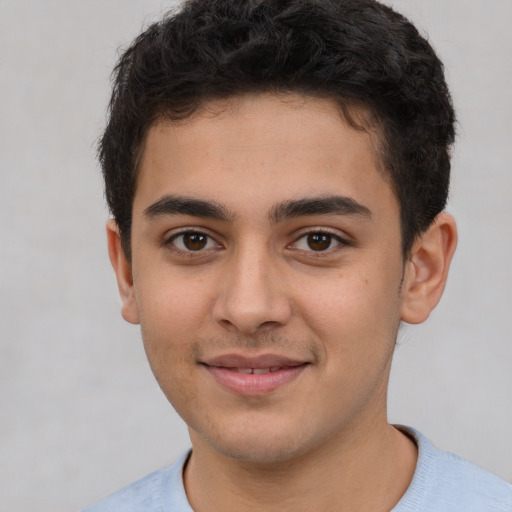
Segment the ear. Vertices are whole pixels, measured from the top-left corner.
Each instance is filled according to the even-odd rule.
[[[457,244],[457,231],[455,222],[452,216],[443,212],[438,215],[428,230],[419,237],[414,244],[409,258],[406,264],[402,289],[403,297],[401,311],[401,320],[413,324],[421,323],[426,320],[439,301],[445,288],[451,260]]]
[[[106,227],[108,244],[109,257],[116,276],[120,295],[122,302],[121,312],[124,319],[129,322],[135,324],[139,324],[139,318],[135,295],[131,268],[131,264],[126,257],[121,241],[119,229],[114,220],[109,220]]]

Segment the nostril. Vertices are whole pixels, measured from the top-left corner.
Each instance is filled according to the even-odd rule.
[[[280,322],[274,321],[266,321],[262,323],[261,323],[259,327],[261,329],[270,328],[274,328],[279,326],[280,324]]]

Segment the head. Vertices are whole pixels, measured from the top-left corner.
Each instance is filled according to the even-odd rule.
[[[194,0],[143,33],[124,53],[117,68],[109,122],[100,147],[108,199],[114,218],[108,225],[109,249],[123,301],[123,318],[140,325],[150,365],[165,394],[190,428],[195,458],[213,452],[248,461],[270,462],[299,456],[358,437],[362,443],[371,430],[386,423],[386,389],[399,322],[423,322],[441,296],[455,242],[454,222],[441,211],[446,200],[449,170],[448,147],[453,137],[453,114],[440,63],[429,45],[406,20],[381,4],[367,0],[254,1]]]
[[[116,68],[108,124],[100,143],[99,154],[105,180],[107,203],[119,228],[125,253],[130,256],[133,199],[137,185],[138,167],[149,128],[161,120],[184,120],[210,102],[251,93],[294,93],[333,100],[340,114],[352,128],[372,132],[375,150],[379,157],[381,170],[391,184],[400,206],[402,250],[405,259],[417,236],[424,232],[445,206],[448,193],[450,166],[449,150],[454,138],[454,114],[441,63],[431,46],[405,18],[384,5],[373,0],[304,1],[300,0],[188,0],[177,10],[144,31],[122,55]]]

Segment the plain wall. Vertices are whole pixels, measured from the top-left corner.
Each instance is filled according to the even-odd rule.
[[[104,224],[108,216],[104,204],[100,175],[95,158],[95,141],[104,125],[110,75],[119,45],[128,43],[146,23],[154,19],[172,3],[158,0],[25,0],[0,2],[0,512],[52,512],[77,510],[159,467],[169,464],[189,445],[186,429],[159,390],[146,362],[138,328],[124,323],[119,314],[120,301],[106,251]],[[405,326],[399,340],[390,387],[390,421],[418,427],[440,448],[451,450],[512,481],[512,263],[512,58],[512,2],[505,0],[395,0],[392,4],[426,31],[445,64],[460,122],[453,169],[453,187],[448,210],[458,219],[460,240],[446,292],[441,304],[424,326]]]

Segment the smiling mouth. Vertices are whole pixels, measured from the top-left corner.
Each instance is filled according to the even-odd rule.
[[[258,396],[268,394],[282,387],[298,378],[311,363],[287,360],[281,362],[265,363],[265,359],[270,359],[265,357],[249,362],[240,360],[239,357],[237,362],[232,358],[224,358],[224,361],[212,361],[202,364],[207,371],[222,388],[239,395]]]
[[[276,372],[287,367],[273,366],[275,367],[263,368],[225,368],[226,370],[244,374],[263,374],[267,373]]]

